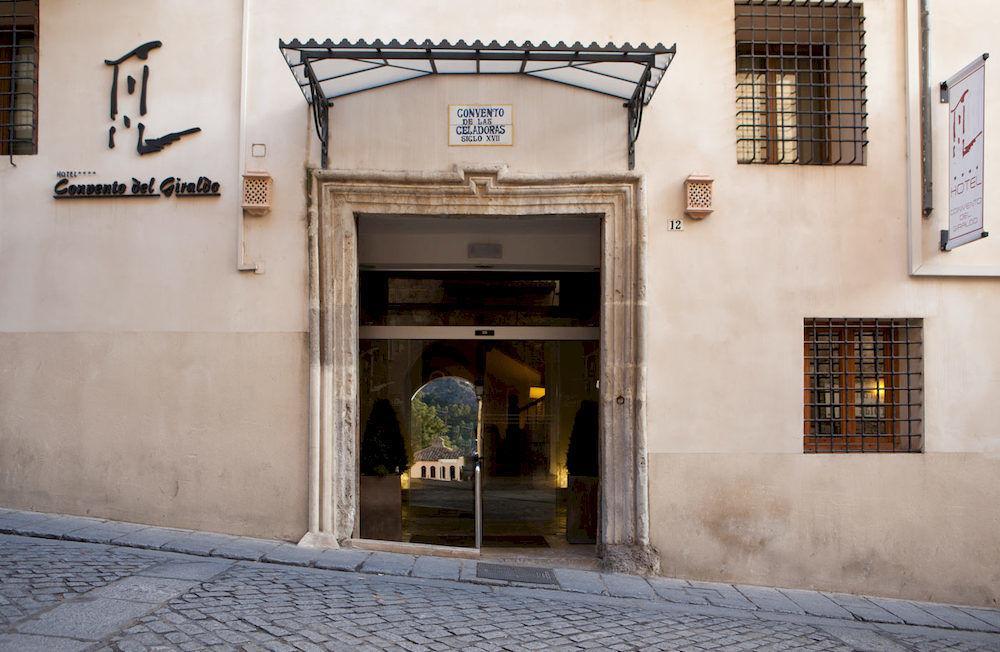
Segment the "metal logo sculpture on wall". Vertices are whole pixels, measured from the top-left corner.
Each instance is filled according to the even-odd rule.
[[[984,228],[984,169],[985,64],[988,54],[984,54],[941,85],[941,101],[949,103],[949,204],[948,230],[941,230],[940,247],[942,251],[949,251],[959,246],[976,241],[988,235]]]
[[[53,189],[53,198],[58,199],[102,199],[172,197],[179,198],[220,196],[221,183],[206,176],[188,179],[169,175],[158,182],[156,177],[132,178],[128,180],[115,180],[90,183],[72,183],[76,177],[93,175],[97,172],[69,170],[57,172],[58,180]],[[146,62],[151,51],[162,46],[162,41],[154,40],[140,45],[117,59],[103,61],[113,68],[110,95],[110,118],[114,123],[119,119],[119,83],[122,64],[133,58]],[[141,156],[161,151],[166,147],[186,136],[201,131],[200,127],[193,127],[154,138],[145,138],[146,124],[138,121],[136,151]],[[148,113],[148,100],[147,95],[150,70],[148,65],[144,63],[139,81],[131,74],[126,75],[124,83],[127,96],[138,96],[137,112],[140,118]],[[114,149],[118,124],[111,124],[108,133],[108,149]],[[132,129],[132,116],[121,112],[121,126],[125,129]]]
[[[105,60],[105,64],[113,67],[113,74],[110,99],[110,116],[112,121],[116,120],[118,113],[119,71],[121,64],[133,57],[146,61],[151,50],[162,47],[162,41],[148,41],[115,60]],[[167,134],[158,138],[146,139],[144,133],[146,128],[143,122],[138,122],[137,152],[141,155],[157,152],[187,135],[201,131],[199,126]],[[147,112],[147,89],[150,70],[148,64],[144,64],[142,70],[138,111],[140,116],[145,116]],[[126,78],[127,95],[134,95],[136,90],[136,79],[129,74]],[[108,148],[115,148],[116,125],[112,125],[109,130]],[[122,123],[125,129],[131,128],[131,116],[122,114]]]

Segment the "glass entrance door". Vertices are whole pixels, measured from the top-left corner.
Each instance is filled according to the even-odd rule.
[[[485,374],[481,438],[483,546],[502,548],[553,548],[567,545],[567,522],[574,504],[569,493],[569,457],[571,445],[592,457],[596,473],[597,451],[597,407],[598,342],[592,339],[558,340],[531,339],[484,342]]]
[[[558,329],[536,328],[516,335],[531,335],[531,339],[498,339],[498,327],[452,328],[424,327],[425,338],[384,337],[388,335],[413,335],[414,331],[363,327],[360,347],[361,408],[366,420],[362,435],[361,536],[436,545],[475,546],[478,528],[484,547],[541,548],[568,545],[567,541],[592,542],[594,536],[579,536],[580,522],[596,524],[596,490],[590,508],[572,489],[571,475],[586,473],[597,483],[597,377],[599,366],[597,328]],[[365,486],[392,485],[392,480],[364,478],[364,471],[373,469],[372,453],[394,449],[373,435],[384,434],[375,424],[394,419],[406,450],[408,467],[404,472],[396,466],[399,499],[382,510],[390,513],[379,518],[373,504],[387,505],[385,499]],[[394,516],[392,528],[374,526]],[[482,498],[477,502],[477,464]],[[372,419],[381,412],[390,418]],[[390,514],[398,504],[398,516]]]
[[[598,270],[546,271],[362,270],[359,280],[361,446],[360,537],[452,546],[476,546],[478,535],[484,547],[540,548],[595,541],[597,517],[597,403],[600,282]]]
[[[362,464],[360,535],[364,538],[401,540],[413,543],[455,546],[474,546],[476,535],[476,467],[479,451],[479,423],[481,387],[481,353],[477,342],[424,339],[362,339],[359,343],[362,415],[371,414],[378,405],[391,412],[398,425],[398,434],[406,450],[407,467],[396,469],[398,480],[394,491],[400,496],[387,510],[386,518],[394,518],[393,532],[365,526],[365,507],[371,503],[364,490],[365,468]],[[361,459],[365,458],[366,450],[383,450],[388,448],[363,429],[361,436]]]

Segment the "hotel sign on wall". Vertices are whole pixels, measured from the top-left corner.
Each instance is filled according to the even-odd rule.
[[[144,43],[115,59],[106,59],[104,65],[111,67],[109,117],[112,123],[108,128],[107,149],[116,149],[116,140],[130,132],[135,133],[135,152],[141,157],[159,152],[171,145],[202,130],[194,126],[152,137],[146,133],[150,110],[148,92],[151,69],[145,62],[139,69],[138,63],[149,60],[151,52],[162,47],[162,42],[157,40]],[[141,175],[124,179],[98,180],[78,180],[77,177],[96,176],[96,171],[67,170],[57,172],[57,180],[53,188],[53,198],[58,199],[90,199],[215,197],[220,196],[221,183],[206,176],[183,177],[167,176],[163,178]]]
[[[508,104],[449,105],[449,146],[509,146],[513,144],[513,106]]]
[[[139,179],[133,177],[128,180],[74,183],[74,178],[83,175],[76,171],[61,171],[56,173],[58,178],[53,190],[53,198],[58,199],[79,199],[86,198],[101,199],[168,197],[197,197],[220,196],[221,183],[204,176],[194,179],[186,179],[169,176],[159,181],[154,177]]]
[[[988,55],[984,54],[951,78],[942,84],[942,101],[949,102],[949,209],[948,230],[941,230],[941,249],[947,251],[989,235],[984,229],[984,168],[985,62]]]

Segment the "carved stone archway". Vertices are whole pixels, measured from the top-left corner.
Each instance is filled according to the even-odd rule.
[[[360,214],[507,216],[529,215],[598,216],[602,218],[600,425],[601,487],[598,550],[605,568],[629,572],[657,572],[660,560],[649,544],[645,388],[645,278],[646,222],[642,176],[630,173],[580,174],[561,176],[514,175],[505,168],[481,168],[442,173],[401,173],[319,170],[312,173],[308,216],[310,273],[309,530],[300,545],[336,547],[354,535],[358,511],[358,281],[356,216]]]

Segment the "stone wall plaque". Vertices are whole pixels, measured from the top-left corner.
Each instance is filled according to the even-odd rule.
[[[509,104],[449,105],[449,146],[513,146],[513,107]]]

